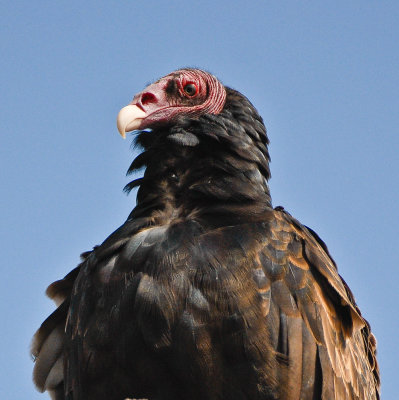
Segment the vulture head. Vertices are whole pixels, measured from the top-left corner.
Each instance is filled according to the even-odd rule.
[[[152,128],[157,126],[173,124],[180,116],[187,115],[194,117],[206,114],[217,114],[221,112],[225,104],[226,96],[226,90],[222,84],[214,76],[207,72],[196,69],[182,69],[171,73],[152,84],[143,91],[135,95],[132,102],[121,110],[117,119],[117,126],[122,137],[125,137],[125,132],[140,129]]]

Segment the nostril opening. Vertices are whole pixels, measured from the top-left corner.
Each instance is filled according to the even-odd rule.
[[[148,93],[144,93],[141,97],[141,104],[144,105],[151,103],[153,103],[157,100],[155,95],[151,93],[147,92]]]

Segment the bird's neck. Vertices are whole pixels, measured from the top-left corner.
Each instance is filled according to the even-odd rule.
[[[210,149],[211,143],[203,143],[195,147],[185,146],[167,140],[148,150],[146,166],[144,177],[133,182],[132,186],[139,186],[136,205],[129,218],[137,218],[146,217],[155,224],[164,224],[176,220],[191,218],[199,220],[206,220],[209,225],[222,225],[238,223],[242,220],[248,221],[251,215],[255,218],[271,208],[271,201],[266,177],[261,173],[256,163],[235,157],[230,151],[226,151],[222,146],[213,143],[215,147]],[[146,151],[139,157],[146,158]]]

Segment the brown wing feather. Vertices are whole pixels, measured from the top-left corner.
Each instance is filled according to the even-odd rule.
[[[65,327],[70,301],[70,296],[73,285],[80,271],[80,265],[68,273],[63,279],[54,282],[47,288],[46,293],[58,306],[56,310],[44,321],[36,332],[32,340],[31,353],[35,361],[33,373],[33,380],[38,389],[42,392],[47,390],[52,400],[64,400],[64,355]],[[83,262],[91,252],[82,253],[81,258]]]
[[[270,281],[270,288],[267,294],[262,291],[265,305],[267,324],[276,349],[286,357],[289,368],[286,399],[379,399],[379,376],[375,353],[375,338],[371,335],[368,323],[361,315],[352,295],[346,284],[338,274],[336,267],[321,239],[282,210],[275,210],[275,219],[270,222],[271,231],[260,256],[264,273]]]

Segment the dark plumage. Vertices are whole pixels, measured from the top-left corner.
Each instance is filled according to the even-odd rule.
[[[129,172],[145,167],[144,177],[127,184],[127,191],[138,185],[137,204],[124,224],[92,251],[84,254],[82,263],[63,279],[52,284],[47,292],[60,306],[42,325],[34,337],[32,351],[36,359],[34,380],[40,390],[48,390],[54,399],[87,400],[121,400],[127,398],[144,398],[152,400],[215,399],[236,400],[277,399],[288,400],[379,399],[379,373],[375,356],[376,344],[368,323],[361,315],[350,290],[339,274],[326,246],[315,232],[298,222],[280,207],[272,208],[267,182],[270,177],[266,130],[261,117],[249,101],[237,91],[223,86],[211,75],[201,70],[185,69],[167,75],[137,95],[129,106],[122,110],[118,118],[118,128],[123,135],[126,130],[141,129],[136,141],[144,150],[132,163]]]

